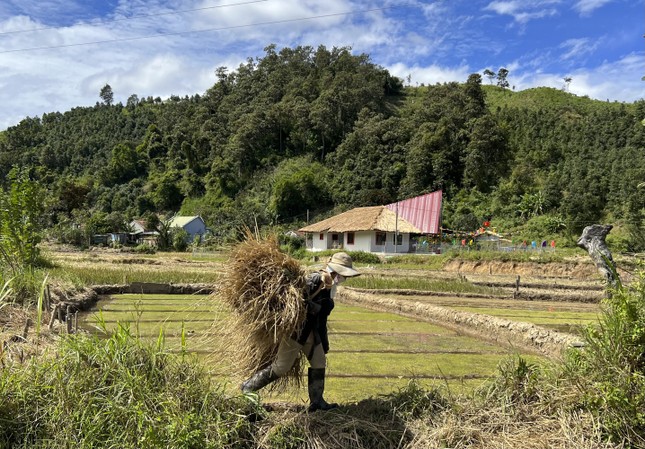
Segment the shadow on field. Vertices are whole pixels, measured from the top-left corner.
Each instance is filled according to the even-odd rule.
[[[360,449],[385,449],[406,447],[412,441],[414,436],[408,427],[406,421],[423,416],[429,418],[445,409],[446,401],[434,390],[426,391],[413,384],[397,393],[379,398],[369,398],[356,403],[344,404],[332,411],[308,413],[300,406],[282,404],[269,413],[266,419],[258,423],[258,448],[287,447],[291,448]]]
[[[258,444],[260,448],[286,447],[295,448],[364,449],[380,449],[404,447],[411,437],[402,418],[395,413],[389,401],[381,399],[369,398],[354,404],[342,405],[336,410],[307,413],[303,407],[295,406],[286,408],[278,407],[259,423]]]

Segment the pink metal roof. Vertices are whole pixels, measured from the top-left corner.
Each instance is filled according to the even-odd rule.
[[[424,233],[431,234],[440,234],[440,227],[442,200],[442,190],[434,192],[387,205],[386,207],[396,213],[398,203],[398,215],[406,220],[419,229]]]

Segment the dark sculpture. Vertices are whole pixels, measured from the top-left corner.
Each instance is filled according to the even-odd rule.
[[[596,224],[585,227],[582,234],[578,240],[577,245],[587,251],[598,269],[605,279],[610,287],[616,287],[619,280],[615,263],[609,250],[606,245],[605,238],[613,227],[612,225],[605,225]]]

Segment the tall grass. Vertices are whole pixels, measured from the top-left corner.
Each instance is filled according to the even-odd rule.
[[[10,297],[12,292],[11,283],[11,279],[8,280],[4,282],[4,283],[0,289],[0,309],[1,309],[6,306],[9,302]],[[2,281],[2,279],[0,276],[0,281]]]
[[[192,268],[160,269],[159,267],[122,265],[109,266],[104,264],[95,266],[62,266],[50,270],[50,277],[71,283],[76,286],[122,284],[137,282],[170,283],[215,283],[219,277],[218,271],[210,270],[196,270]]]
[[[8,367],[0,372],[0,448],[71,448],[251,448],[251,424],[246,416],[258,412],[241,398],[227,398],[219,386],[212,384],[206,372],[189,356],[178,357],[163,351],[160,342],[147,344],[135,338],[127,327],[122,326],[108,338],[73,336],[64,339],[56,354],[35,359],[28,365]]]
[[[404,289],[437,292],[466,293],[471,293],[493,295],[502,295],[505,293],[500,289],[474,285],[466,280],[457,279],[453,280],[436,280],[420,278],[392,278],[372,276],[365,275],[348,279],[343,285],[350,287],[370,289]]]

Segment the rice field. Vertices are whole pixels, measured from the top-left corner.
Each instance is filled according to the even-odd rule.
[[[330,343],[331,349],[328,355],[328,373],[326,393],[328,400],[339,402],[357,401],[368,397],[395,391],[414,379],[426,385],[447,385],[455,392],[471,389],[481,384],[496,371],[497,365],[510,354],[509,350],[458,333],[452,330],[425,322],[388,313],[371,311],[364,308],[337,303],[329,322]],[[217,325],[227,318],[228,312],[221,303],[209,296],[199,295],[168,295],[122,294],[100,301],[91,312],[85,315],[84,327],[90,329],[103,326],[109,331],[121,323],[127,323],[134,332],[142,338],[157,339],[163,334],[166,348],[171,351],[194,353],[210,367],[214,376],[235,391],[238,380],[226,376],[226,366],[222,366],[214,349],[219,334]],[[270,399],[294,401],[306,401],[306,388],[276,394],[263,393]],[[537,357],[527,356],[535,362]]]
[[[549,329],[572,333],[577,333],[581,327],[597,321],[600,310],[599,304],[593,303],[554,301],[534,301],[488,298],[443,297],[431,296],[403,296],[391,295],[400,300],[420,302],[448,308],[456,310],[493,316],[510,320],[532,323]]]

